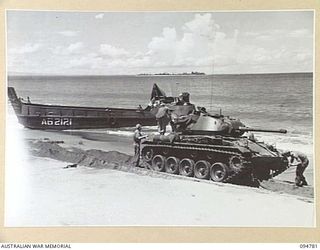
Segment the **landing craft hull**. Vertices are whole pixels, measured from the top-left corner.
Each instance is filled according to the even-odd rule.
[[[48,105],[32,103],[28,103],[20,100],[17,96],[14,88],[10,87],[8,89],[8,96],[19,122],[24,126],[31,129],[52,130],[84,129],[110,128],[127,127],[132,127],[139,123],[144,126],[149,126],[156,125],[156,120],[154,115],[150,111],[141,109],[132,109],[92,107],[63,106],[55,105]]]

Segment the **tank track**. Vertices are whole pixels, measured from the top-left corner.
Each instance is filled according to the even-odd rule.
[[[243,157],[240,153],[238,153],[231,151],[224,150],[214,149],[207,147],[198,147],[193,145],[191,146],[173,145],[175,146],[160,144],[154,144],[148,143],[142,148],[163,148],[172,149],[191,150],[196,151],[211,152],[226,155],[230,158],[233,156],[236,156],[243,160],[244,163],[250,163],[246,161],[245,161]],[[233,169],[232,168],[232,173],[225,178],[222,182],[225,183],[233,183],[238,184],[242,177],[246,174],[248,175],[245,177],[252,177],[253,182],[253,178],[251,172],[251,168],[249,164],[245,165],[242,164],[237,170]],[[253,183],[246,183],[250,185]],[[150,165],[149,163],[146,164]]]
[[[236,171],[235,171],[224,180],[223,182],[230,183],[239,183],[237,182],[241,181],[241,176],[247,172],[247,171],[250,172],[251,170],[251,168],[249,169],[245,167],[242,164],[241,167]],[[250,173],[249,173],[250,175],[252,174]],[[253,176],[252,179],[253,181]]]

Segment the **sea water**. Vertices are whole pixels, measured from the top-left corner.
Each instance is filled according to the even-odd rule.
[[[198,106],[203,106],[213,113],[220,113],[224,115],[239,118],[247,126],[255,128],[276,129],[288,129],[288,134],[262,133],[255,133],[257,138],[284,149],[301,150],[313,159],[313,73],[289,73],[287,74],[253,74],[231,75],[202,75],[130,76],[8,76],[8,86],[14,86],[19,96],[26,99],[28,95],[32,102],[36,103],[83,106],[136,108],[139,104],[144,107],[149,103],[153,84],[157,83],[160,88],[165,91],[168,96],[176,96],[181,92],[189,92],[191,102]],[[132,128],[105,129],[102,133],[118,134],[124,136],[132,136]],[[11,110],[8,115],[13,115]],[[88,132],[94,133],[93,129]]]

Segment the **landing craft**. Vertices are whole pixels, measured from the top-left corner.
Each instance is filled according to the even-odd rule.
[[[84,129],[111,128],[128,127],[132,127],[139,123],[145,126],[149,126],[156,125],[156,120],[154,115],[150,111],[149,107],[144,109],[140,106],[135,109],[130,109],[107,107],[89,107],[69,106],[49,105],[34,103],[27,101],[23,101],[22,98],[18,98],[15,89],[12,87],[8,87],[8,96],[19,122],[24,126],[31,129],[52,130]]]

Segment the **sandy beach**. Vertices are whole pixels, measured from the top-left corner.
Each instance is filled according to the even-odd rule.
[[[149,225],[192,226],[212,226],[309,227],[314,227],[314,209],[313,186],[298,188],[293,186],[294,170],[281,174],[274,180],[262,183],[264,188],[256,188],[211,182],[173,176],[144,169],[134,169],[130,167],[130,155],[132,155],[131,136],[119,136],[116,132],[96,131],[53,132],[24,129],[18,123],[11,123],[7,130],[6,160],[5,225],[13,227],[26,226],[123,226]],[[64,168],[69,164],[77,160],[75,156],[88,151],[104,161],[98,162],[88,158],[80,163],[77,168]]]
[[[239,187],[226,184],[220,185],[214,185],[183,180],[159,178],[107,169],[98,169],[83,167],[75,169],[63,169],[65,163],[48,159],[30,158],[33,163],[28,170],[30,177],[20,179],[26,185],[11,186],[8,191],[15,194],[7,198],[6,207],[6,226],[79,226],[142,225],[180,225],[229,226],[298,226],[305,227],[313,225],[313,210],[314,204],[309,200],[287,195],[281,195],[267,191],[257,190],[247,187]]]

